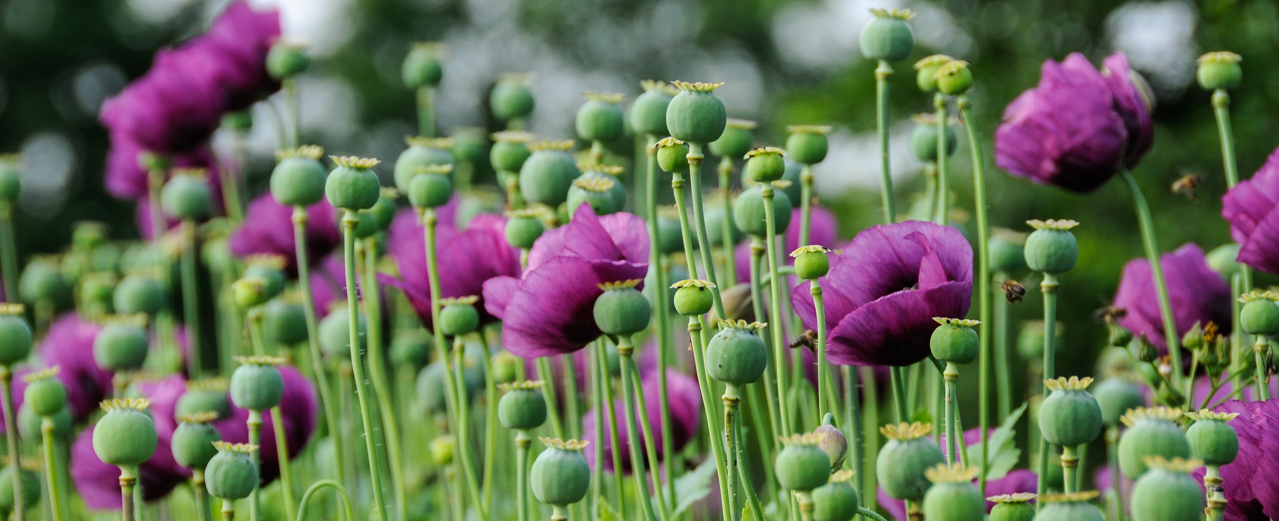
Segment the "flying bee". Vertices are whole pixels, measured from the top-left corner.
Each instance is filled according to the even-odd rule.
[[[1172,192],[1183,195],[1192,200],[1198,200],[1197,190],[1202,186],[1204,177],[1201,174],[1189,173],[1180,178],[1173,183],[1171,187]]]
[[[1004,292],[1006,298],[1010,304],[1021,301],[1026,293],[1026,288],[1016,280],[1008,279],[1002,283],[1001,287]]]

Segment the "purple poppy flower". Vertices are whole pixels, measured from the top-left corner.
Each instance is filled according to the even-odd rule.
[[[1187,243],[1174,252],[1165,254],[1161,258],[1178,335],[1184,335],[1197,321],[1202,327],[1215,322],[1221,335],[1230,335],[1232,325],[1231,287],[1219,275],[1208,266],[1203,252],[1197,245]],[[1138,336],[1142,336],[1161,349],[1166,349],[1167,344],[1163,334],[1163,322],[1159,309],[1156,287],[1152,279],[1149,261],[1136,258],[1125,266],[1113,304],[1127,313],[1117,322]]]
[[[171,153],[187,151],[206,140],[219,125],[225,104],[224,97],[218,86],[194,70],[199,60],[187,60],[188,53],[180,50],[161,50],[157,55],[151,70],[144,76],[128,86],[118,95],[105,101],[102,107],[100,120],[112,132],[127,136],[147,150],[159,153]]]
[[[316,419],[316,400],[314,384],[293,366],[281,365],[279,369],[284,381],[284,391],[280,404],[289,459],[296,457],[308,443],[314,431]],[[264,412],[261,436],[260,453],[262,460],[262,479],[265,484],[278,477],[278,451],[276,446],[273,421],[269,413]],[[214,424],[219,431],[224,441],[236,443],[248,443],[247,425],[248,410],[233,406],[232,417]]]
[[[508,244],[504,235],[505,219],[496,215],[482,214],[474,217],[463,232],[456,232],[449,223],[438,224],[437,250],[441,282],[440,293],[443,298],[474,296],[482,296],[485,282],[496,277],[516,277],[520,271],[519,251]],[[430,285],[426,261],[424,229],[412,213],[402,213],[394,220],[388,235],[388,249],[395,258],[399,268],[399,278],[384,275],[380,276],[381,283],[401,289],[426,327],[432,327]],[[492,317],[485,312],[482,304],[477,306],[484,321],[490,321]]]
[[[227,95],[228,109],[233,111],[247,108],[264,93],[278,90],[279,84],[267,74],[265,61],[270,49],[281,33],[280,12],[274,9],[257,11],[246,2],[238,1],[229,6],[213,23],[204,38],[218,47],[223,61],[228,62],[222,68],[219,78],[221,87]]]
[[[876,226],[861,232],[839,253],[832,256],[830,274],[821,278],[828,329],[828,361],[844,365],[875,365],[906,366],[922,360],[929,355],[929,338],[937,325],[933,317],[963,318],[969,309],[972,287],[972,248],[958,230],[927,222],[907,221],[900,223]],[[816,329],[816,320],[809,285],[807,281],[793,289],[792,304],[807,328]]]
[[[296,249],[294,229],[292,218],[293,208],[279,203],[268,193],[259,197],[249,205],[243,225],[229,237],[228,246],[232,254],[242,257],[255,254],[271,254],[283,257],[290,272],[296,272]],[[338,227],[338,213],[326,200],[307,207],[306,244],[309,263],[315,264],[343,243],[341,233]]]
[[[112,373],[98,367],[93,357],[93,343],[101,327],[83,319],[73,313],[63,315],[54,321],[44,339],[36,351],[45,367],[60,366],[57,378],[67,387],[67,405],[75,419],[81,420],[97,409],[101,401],[106,398],[112,388]]]
[[[699,386],[695,378],[682,374],[672,368],[667,370],[667,381],[673,450],[679,451],[694,437],[701,421],[701,399]],[[642,418],[636,409],[637,429],[645,417],[652,427],[656,452],[660,462],[664,457],[660,405],[656,399],[659,395],[658,371],[652,371],[642,375],[640,392],[646,397],[647,410]],[[603,438],[596,432],[595,424],[596,408],[586,412],[582,420],[583,439],[592,445],[599,443],[603,444],[605,470],[613,471],[611,438],[610,433],[611,423],[606,421]],[[619,449],[621,453],[623,472],[629,474],[631,470],[629,438],[625,426],[625,406],[621,398],[614,402],[614,410],[617,417]],[[594,450],[587,450],[584,455],[593,467],[596,463]],[[646,447],[641,440],[641,455],[646,454]],[[646,467],[649,460],[645,459]]]
[[[617,213],[598,218],[588,206],[581,206],[569,224],[542,234],[530,251],[527,269],[520,278],[505,276],[494,277],[483,284],[485,307],[490,314],[504,321],[503,336],[504,346],[515,355],[525,358],[556,355],[577,351],[601,335],[591,314],[595,300],[602,292],[600,284],[645,278],[648,266],[649,242],[643,220],[629,213]]]
[[[1241,245],[1238,261],[1257,269],[1273,273],[1279,273],[1279,210],[1279,155],[1279,150],[1275,150],[1252,178],[1239,183],[1224,196],[1222,214],[1231,224],[1231,234],[1235,241]]]
[[[113,132],[109,135],[111,144],[106,163],[104,183],[108,192],[116,198],[134,200],[144,197],[148,194],[148,174],[139,163],[139,159],[145,148],[124,134]],[[219,173],[213,152],[206,147],[198,147],[190,151],[169,155],[171,166],[182,168],[206,168],[212,179],[219,179]]]
[[[327,315],[334,303],[346,300],[345,288],[346,288],[343,253],[339,250],[326,257],[312,268],[310,275],[311,291],[316,312],[321,317]]]
[[[1224,482],[1226,505],[1225,519],[1231,521],[1262,521],[1279,517],[1279,487],[1274,485],[1279,482],[1279,471],[1274,463],[1279,461],[1279,443],[1274,440],[1273,434],[1279,427],[1279,401],[1272,400],[1245,402],[1236,400],[1227,402],[1216,408],[1216,412],[1239,413],[1238,417],[1229,422],[1239,437],[1239,452],[1233,463],[1220,467],[1219,471]],[[1202,480],[1205,470],[1201,468],[1191,474],[1198,480]]]
[[[813,210],[809,244],[823,246],[833,249],[837,247],[838,237],[838,220],[830,210],[814,205]],[[786,241],[782,252],[788,265],[793,265],[794,260],[788,254],[803,245],[799,243],[800,224],[802,217],[802,210],[796,207],[793,211],[791,224],[785,235]],[[744,241],[736,246],[734,251],[737,280],[741,282],[748,282],[750,278],[750,241]]]
[[[1051,184],[1076,192],[1089,192],[1101,186],[1121,169],[1134,167],[1151,145],[1153,137],[1151,118],[1151,97],[1144,83],[1129,67],[1125,56],[1119,52],[1103,60],[1103,71],[1098,71],[1081,54],[1073,53],[1060,63],[1050,60],[1043,64],[1040,85],[1023,93],[1007,107],[995,136],[996,165],[1015,176],[1026,178],[1041,184]]]

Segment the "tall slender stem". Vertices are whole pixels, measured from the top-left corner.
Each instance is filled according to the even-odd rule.
[[[832,412],[837,409],[828,399],[828,394],[832,388],[830,371],[827,362],[826,344],[827,340],[827,328],[823,297],[823,291],[818,278],[811,279],[810,290],[813,299],[817,326],[817,353],[818,387],[819,417],[823,417],[828,412]]]
[[[54,434],[55,424],[51,417],[43,417],[41,421],[41,428],[46,479],[50,497],[49,501],[53,521],[63,521],[63,515],[62,492],[59,483],[55,453],[55,441]]]
[[[243,176],[247,168],[245,153],[244,137],[238,132],[231,132],[231,147],[233,151],[235,168],[231,168],[224,162],[219,162],[219,176],[225,212],[228,220],[234,225],[239,225],[243,220],[243,209],[241,201],[240,184],[239,178]]]
[[[0,202],[0,276],[3,280],[4,300],[11,302],[19,301],[17,285],[18,273],[17,251],[14,237],[12,204],[5,202]]]
[[[196,279],[196,259],[197,251],[196,226],[193,220],[184,220],[182,224],[185,241],[181,253],[181,279],[184,317],[191,354],[189,358],[191,376],[199,378],[203,373],[203,352],[201,348],[202,343],[200,334],[198,285]]]
[[[1043,295],[1044,331],[1044,342],[1041,378],[1046,381],[1055,378],[1056,320],[1058,282],[1055,274],[1044,273],[1041,285],[1041,291]],[[1047,473],[1050,450],[1048,442],[1041,436],[1039,446],[1039,464],[1037,472],[1041,475]],[[1037,494],[1042,496],[1046,490],[1046,480],[1038,480],[1037,489]],[[1046,399],[1050,391],[1045,383],[1041,389],[1042,399]]]
[[[848,436],[851,454],[850,465],[855,472],[853,479],[854,489],[861,493],[864,479],[864,455],[865,449],[862,434],[861,401],[859,389],[860,385],[858,372],[849,366],[842,366],[841,370],[845,387],[845,401],[848,408],[846,414],[847,424],[841,424]]]
[[[778,406],[780,417],[780,436],[789,436],[791,432],[790,424],[791,418],[787,415],[786,400],[781,391],[786,381],[785,372],[785,354],[786,350],[781,315],[781,295],[780,290],[782,285],[777,265],[778,256],[776,234],[776,226],[777,218],[773,204],[775,189],[770,185],[764,185],[761,190],[764,202],[766,235],[765,239],[766,253],[769,260],[769,319],[770,325],[769,329],[776,367],[779,398]]]
[[[856,469],[857,473],[864,475],[864,487],[858,491],[861,497],[874,497],[876,493],[876,469],[874,464],[877,460],[879,445],[879,434],[877,430],[879,423],[878,409],[879,405],[877,384],[873,367],[863,366],[856,369],[863,384],[865,397],[863,410],[864,420],[862,424],[862,438],[866,445],[865,460],[862,467]]]
[[[517,471],[516,475],[517,521],[529,521],[528,511],[528,490],[527,479],[529,448],[531,444],[531,439],[526,430],[518,430],[515,438]]]
[[[333,443],[336,461],[340,462],[344,461],[344,446],[339,425],[339,416],[331,393],[331,389],[318,340],[318,321],[315,308],[314,297],[311,293],[306,231],[308,215],[305,207],[296,206],[292,215],[297,263],[299,289],[301,293],[308,336],[308,344],[314,376],[329,435]],[[338,482],[347,484],[344,465],[333,465]]]
[[[1219,468],[1215,465],[1207,465],[1203,481],[1207,492],[1207,511],[1209,521],[1222,521],[1224,518],[1224,513],[1227,502],[1224,495],[1223,479],[1219,476]]]
[[[762,261],[765,250],[762,240],[758,237],[752,237],[750,247],[750,272],[751,298],[753,309],[753,315],[758,318],[764,317],[764,310],[761,279]],[[782,436],[781,419],[785,416],[779,411],[785,398],[780,390],[780,384],[774,382],[773,373],[767,370],[764,373],[764,393],[768,407],[771,432],[770,440],[776,440]],[[781,367],[777,361],[778,357],[774,354],[773,368]],[[773,458],[765,457],[766,466]]]
[[[733,436],[737,441],[734,457],[736,460],[737,478],[740,482],[746,501],[747,508],[752,511],[756,519],[765,519],[763,506],[754,489],[747,466],[748,460],[744,457],[745,447],[745,440],[741,425],[742,421],[741,416],[737,414],[733,426]],[[764,457],[763,460],[767,461],[772,458]]]
[[[653,518],[652,510],[647,489],[645,463],[640,451],[640,433],[636,423],[635,392],[632,376],[634,369],[634,363],[632,357],[634,348],[628,335],[623,335],[618,338],[618,350],[621,367],[621,384],[623,397],[625,424],[628,440],[633,479],[635,486],[636,500],[639,504],[641,514],[643,519],[648,520]],[[659,518],[665,521],[665,513],[659,510]],[[640,410],[639,414],[645,414],[644,410]]]
[[[250,455],[254,468],[260,469],[260,436],[262,421],[261,412],[259,411],[250,409],[248,418],[246,423],[249,433],[249,444],[254,447]],[[256,480],[250,498],[250,517],[251,521],[258,521],[261,519],[260,512],[260,480]]]
[[[875,70],[876,86],[876,107],[877,129],[879,138],[881,161],[881,195],[885,222],[889,224],[895,222],[896,217],[891,171],[889,129],[889,85],[888,80],[894,72],[890,64],[885,60],[880,60],[878,66]]]
[[[560,419],[557,394],[554,385],[554,375],[552,370],[550,357],[538,357],[535,362],[538,379],[546,383],[542,387],[545,400],[549,409],[549,418],[554,435],[558,438],[565,439],[565,432]]]
[[[433,111],[434,91],[433,87],[425,86],[418,89],[416,95],[416,100],[418,115],[418,134],[422,137],[435,137],[435,128]]]
[[[704,316],[691,317],[687,326],[690,334],[695,366],[697,371],[699,387],[702,397],[703,410],[708,412],[705,416],[709,433],[720,432],[716,415],[708,413],[714,410],[714,406],[709,379],[706,372],[704,353],[705,344],[703,326]],[[723,444],[716,442],[711,442],[711,448],[712,456],[715,460],[721,497],[721,505],[723,512],[723,519],[733,519],[728,503],[727,476],[727,464]]]
[[[286,516],[291,519],[296,519],[297,504],[294,498],[292,471],[292,464],[290,460],[288,444],[285,432],[283,416],[280,407],[276,406],[270,410],[276,447],[283,503]]]
[[[656,136],[649,134],[646,140],[646,185],[647,223],[650,241],[650,269],[656,285],[652,305],[655,312],[655,333],[658,338],[658,382],[663,454],[670,458],[674,453],[669,408],[669,391],[667,377],[667,369],[670,364],[669,356],[673,348],[673,332],[669,317],[668,294],[666,290],[669,286],[660,244],[657,209],[657,191],[659,171],[656,159]],[[668,484],[670,496],[673,501],[675,494],[672,465],[666,465],[663,469],[663,477]]]
[[[232,521],[234,518],[234,511],[233,500],[225,499],[227,500],[223,500],[221,510],[221,519],[224,521]],[[125,519],[129,519],[127,516]]]
[[[1171,382],[1176,389],[1181,389],[1182,369],[1182,361],[1176,322],[1172,309],[1166,281],[1160,259],[1160,251],[1155,234],[1150,209],[1142,192],[1131,172],[1125,169],[1121,174],[1132,192],[1145,252],[1151,267],[1152,277],[1156,286],[1165,339],[1171,363],[1173,368]]]
[[[701,186],[701,164],[704,158],[701,143],[690,142],[687,157],[689,164],[690,196],[693,210],[693,221],[705,272],[705,279],[712,282],[718,281],[707,231],[703,206],[703,194]],[[721,318],[727,318],[718,286],[711,289],[716,314]],[[726,214],[725,219],[731,217]]]
[[[1254,372],[1258,400],[1266,400],[1270,399],[1270,391],[1268,383],[1269,379],[1269,375],[1267,371],[1266,359],[1270,348],[1266,335],[1255,335],[1254,354],[1256,362],[1256,368]]]
[[[367,345],[366,349],[371,379],[379,411],[390,475],[395,494],[396,519],[403,520],[407,518],[407,488],[403,470],[403,462],[396,411],[391,402],[392,390],[387,381],[387,368],[384,360],[383,349],[381,290],[377,278],[377,265],[379,249],[378,236],[374,235],[364,239],[365,271],[363,292],[364,298],[363,302],[367,315],[366,335]]]
[[[1079,458],[1076,453],[1076,447],[1070,446],[1062,446],[1062,452],[1061,459],[1063,474],[1063,484],[1065,493],[1070,493],[1077,492],[1078,485],[1076,473],[1078,472]]]
[[[580,417],[581,413],[580,402],[578,394],[579,390],[577,384],[577,372],[576,365],[571,354],[561,355],[563,369],[562,376],[564,386],[566,419],[565,432],[570,438],[579,438],[581,431]]]
[[[1009,302],[998,302],[1001,290],[995,286],[991,291],[996,293],[992,297],[997,303],[994,308],[994,321],[992,325],[994,340],[994,359],[997,395],[997,413],[996,422],[1002,423],[1011,411],[1011,395],[1012,391],[1008,352]],[[994,277],[1000,281],[1007,280],[1007,274],[998,271]]]
[[[643,437],[654,488],[657,505],[658,517],[663,521],[670,517],[670,508],[665,497],[661,492],[662,488],[661,477],[657,471],[660,465],[654,440],[654,435],[648,413],[647,400],[643,392],[635,392],[636,402],[636,408],[638,412],[640,431]],[[638,369],[635,364],[631,362],[631,377],[633,382],[642,382]],[[673,452],[663,452],[669,459],[674,457]],[[675,495],[671,495],[672,501]]]
[[[953,407],[957,401],[956,391],[958,376],[958,370],[956,364],[947,362],[946,370],[943,374],[945,385],[945,412],[944,410],[946,439],[945,447],[946,451],[947,464],[952,465],[959,460],[957,451],[964,450],[963,444],[959,439],[953,412]]]
[[[1118,465],[1118,451],[1117,446],[1119,438],[1119,427],[1116,425],[1111,425],[1107,427],[1105,435],[1108,456],[1107,461],[1108,469],[1111,481],[1112,498],[1115,510],[1114,521],[1123,521],[1125,517],[1125,509],[1124,496],[1121,481],[1121,475]]]
[[[483,368],[485,379],[485,405],[484,462],[484,468],[482,476],[481,493],[486,510],[491,512],[493,483],[495,475],[497,432],[498,402],[497,387],[492,368],[492,358],[487,339],[482,330],[477,332],[481,342],[481,349]]]
[[[122,508],[122,521],[135,521],[136,517],[134,498],[134,490],[137,480],[136,473],[136,469],[122,466],[119,481],[121,490]],[[21,500],[15,501],[15,519],[23,519],[24,514],[20,514],[24,508]],[[21,498],[21,495],[15,495],[15,498]],[[18,458],[11,458],[16,461]],[[20,481],[15,478],[15,482]]]
[[[1231,101],[1229,94],[1224,89],[1219,89],[1214,92],[1211,100],[1218,128],[1222,151],[1223,169],[1228,189],[1234,188],[1238,184],[1239,178],[1237,168],[1234,141],[1229,112],[1229,108]],[[1244,283],[1243,292],[1248,292],[1252,290],[1252,282],[1251,267],[1241,264],[1240,268]]]
[[[594,342],[596,360],[599,366],[600,378],[600,385],[602,389],[603,407],[597,406],[597,414],[602,413],[607,414],[608,439],[613,470],[613,479],[619,505],[619,511],[625,516],[627,512],[623,482],[621,447],[619,436],[619,431],[614,403],[613,385],[607,362],[606,348],[605,341],[601,339]],[[603,461],[597,464],[603,465]],[[600,440],[605,438],[601,435]]]
[[[813,203],[813,195],[815,179],[812,170],[812,165],[804,164],[800,174],[801,202],[801,224],[798,244],[801,246],[809,245],[811,240]]]
[[[17,425],[14,412],[14,404],[12,382],[13,374],[9,366],[0,366],[0,411],[3,415],[4,424],[10,426]],[[14,428],[9,428],[4,430],[10,460],[10,471],[13,476],[20,476],[19,438],[18,429]],[[26,508],[22,501],[14,501],[14,520],[19,521],[24,521]],[[22,498],[22,484],[20,479],[13,479],[13,498]]]
[[[734,513],[734,517],[727,518],[731,521],[740,510],[738,499],[738,489],[741,485],[737,477],[736,469],[737,449],[740,442],[735,435],[734,428],[737,421],[737,406],[740,399],[734,384],[728,383],[722,396],[724,416],[724,420],[722,426],[723,430],[718,434],[726,449],[726,474],[722,479],[727,480],[729,510]]]
[[[593,444],[594,455],[596,464],[592,470],[592,487],[593,491],[591,507],[593,515],[598,516],[601,504],[607,495],[604,489],[603,477],[604,471],[604,451],[606,444],[604,409],[604,390],[602,382],[606,380],[605,369],[595,355],[595,350],[593,346],[588,346],[587,360],[591,377],[590,383],[595,412],[593,417],[597,443]]]
[[[990,405],[989,378],[990,366],[992,301],[989,250],[989,226],[987,214],[986,183],[984,172],[984,156],[972,112],[971,104],[967,96],[960,96],[957,101],[969,143],[973,167],[974,203],[978,241],[978,259],[979,329],[979,423],[981,446],[981,460],[977,465],[984,470],[979,476],[979,491],[985,492],[987,480],[986,469],[989,458],[989,413]],[[946,155],[944,149],[939,149],[939,157]],[[944,144],[944,132],[938,136]],[[941,122],[944,131],[944,117]]]
[[[721,221],[721,229],[724,266],[724,272],[721,278],[727,288],[737,283],[736,261],[734,251],[735,245],[733,236],[732,209],[732,200],[730,196],[732,183],[731,178],[733,170],[733,158],[726,156],[721,158],[719,166],[719,186],[722,197],[722,209],[724,217]]]
[[[192,469],[193,475],[191,485],[197,516],[197,521],[211,521],[212,516],[210,509],[204,475],[203,469]]]
[[[934,106],[936,111],[937,153],[936,167],[938,183],[937,188],[937,202],[935,219],[938,224],[949,225],[949,211],[950,195],[948,175],[948,158],[949,154],[946,137],[947,99],[945,95],[938,93],[934,95]]]

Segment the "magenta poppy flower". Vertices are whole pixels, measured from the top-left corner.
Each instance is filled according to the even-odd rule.
[[[96,324],[82,319],[74,313],[66,313],[54,321],[45,337],[36,350],[45,367],[60,366],[57,377],[66,387],[68,396],[67,405],[75,419],[81,420],[97,409],[101,401],[107,397],[113,386],[113,374],[98,367],[92,355],[94,341],[101,328]]]
[[[295,367],[280,364],[279,369],[284,381],[284,391],[280,404],[289,459],[293,459],[303,450],[314,432],[316,419],[316,400],[314,384]],[[260,448],[262,463],[261,473],[264,485],[278,477],[278,451],[276,445],[273,421],[269,413],[264,412]],[[233,406],[233,417],[214,423],[224,441],[236,443],[248,443],[247,421],[248,410]]]
[[[1040,85],[1023,93],[1007,107],[995,136],[996,165],[1014,175],[1042,184],[1051,184],[1076,192],[1089,192],[1098,188],[1123,168],[1133,168],[1151,146],[1153,138],[1151,118],[1152,97],[1144,81],[1132,71],[1121,52],[1104,59],[1102,71],[1098,71],[1081,54],[1073,53],[1060,63],[1050,60],[1043,64]]]
[[[237,1],[229,6],[213,23],[204,38],[217,47],[224,62],[219,75],[220,85],[227,96],[228,110],[235,111],[247,108],[264,94],[278,90],[280,84],[270,77],[266,69],[266,58],[272,45],[281,37],[280,11],[273,9],[258,11],[243,1]]]
[[[821,278],[828,329],[828,361],[843,365],[874,365],[905,366],[921,361],[930,354],[929,339],[937,325],[933,317],[963,318],[969,309],[972,289],[973,250],[960,232],[952,228],[922,221],[908,221],[900,223],[876,226],[860,232],[841,252],[832,254],[830,274]],[[808,282],[793,289],[792,304],[808,329],[816,329],[816,319]]]
[[[1227,402],[1216,408],[1217,412],[1240,414],[1228,424],[1234,428],[1239,438],[1239,452],[1233,463],[1220,467],[1219,472],[1224,482],[1226,502],[1225,519],[1232,521],[1260,521],[1279,517],[1279,477],[1279,445],[1274,440],[1273,433],[1279,429],[1279,401],[1272,400],[1245,402],[1236,400]],[[1201,481],[1205,470],[1201,468],[1191,474]]]
[[[1210,322],[1215,323],[1221,335],[1230,335],[1232,326],[1231,289],[1221,276],[1207,265],[1203,251],[1197,245],[1187,243],[1174,252],[1164,254],[1161,259],[1178,335],[1184,335],[1197,321],[1203,328]],[[1163,333],[1163,322],[1160,312],[1155,284],[1152,278],[1149,262],[1143,258],[1131,261],[1125,266],[1113,304],[1127,313],[1117,322],[1138,336],[1142,336],[1161,349],[1166,349],[1167,343]]]
[[[814,245],[819,245],[834,249],[838,244],[838,220],[831,211],[823,207],[814,205],[812,215],[809,244]],[[800,225],[802,218],[802,210],[796,207],[793,211],[791,224],[785,235],[785,245],[782,252],[786,257],[787,265],[793,265],[794,261],[788,254],[803,245],[799,243]],[[736,272],[738,282],[748,282],[750,278],[750,241],[744,241],[736,246],[734,251]]]
[[[700,390],[696,379],[671,368],[667,370],[667,384],[672,435],[672,449],[678,452],[694,437],[701,422],[701,401]],[[641,428],[641,422],[646,418],[652,428],[656,453],[660,461],[664,459],[661,415],[658,401],[659,391],[658,371],[647,372],[642,376],[640,390],[646,398],[647,409],[641,418],[637,408],[635,418],[637,429]],[[582,419],[583,439],[593,447],[598,443],[602,444],[604,453],[604,469],[613,472],[611,436],[611,422],[605,421],[604,437],[598,435],[595,424],[596,408],[586,412]],[[632,470],[630,458],[630,441],[625,425],[625,406],[621,398],[615,400],[614,409],[618,426],[618,440],[623,472],[629,474]],[[591,465],[596,465],[594,450],[585,450],[584,454]],[[641,441],[641,456],[646,454],[646,445]],[[645,455],[644,462],[647,468],[648,461]]]
[[[569,353],[580,349],[600,336],[592,311],[596,299],[602,292],[600,284],[645,278],[648,269],[649,241],[643,220],[629,213],[617,213],[598,218],[588,206],[580,206],[569,224],[546,232],[537,240],[529,254],[528,267],[521,277],[503,276],[495,277],[482,284],[487,312],[504,321],[503,340],[505,348],[517,356],[531,358]]]
[[[243,225],[232,234],[228,241],[228,247],[234,255],[242,257],[257,254],[270,254],[284,257],[289,272],[295,272],[297,258],[294,228],[292,217],[294,208],[280,204],[268,192],[254,200],[248,207]],[[338,225],[338,213],[326,200],[307,207],[306,241],[308,260],[311,264],[317,263],[342,244],[342,237]]]
[[[1279,273],[1279,210],[1279,155],[1277,149],[1251,179],[1241,181],[1224,196],[1222,214],[1231,224],[1231,235],[1241,247],[1237,260],[1254,268],[1272,273]]]
[[[187,60],[187,53],[180,50],[161,50],[157,54],[155,62],[146,75],[126,87],[120,94],[105,101],[101,110],[100,120],[111,132],[127,136],[147,150],[158,153],[171,153],[187,151],[204,142],[220,124],[222,113],[225,107],[225,97],[218,85],[194,70],[199,59]]]

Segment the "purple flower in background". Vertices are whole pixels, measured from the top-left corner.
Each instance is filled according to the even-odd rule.
[[[1073,53],[1060,63],[1050,60],[1043,64],[1040,85],[1023,93],[1007,107],[995,136],[996,165],[1014,175],[1042,184],[1051,184],[1076,192],[1089,192],[1101,186],[1123,168],[1133,168],[1150,148],[1153,138],[1151,118],[1152,98],[1142,79],[1131,70],[1124,55],[1119,52],[1105,59],[1101,72],[1094,68],[1081,54]]]
[[[679,452],[696,434],[701,418],[701,405],[700,390],[696,380],[672,368],[667,370],[667,382],[672,435],[672,449]],[[649,422],[654,438],[655,450],[659,460],[664,459],[661,416],[660,412],[658,371],[654,370],[645,373],[641,380],[641,391],[646,398],[647,409],[642,417],[636,409],[636,424],[639,429],[643,421]],[[586,412],[582,420],[583,439],[590,442],[592,447],[595,443],[603,444],[605,470],[613,471],[611,442],[610,435],[611,423],[606,420],[603,438],[596,432],[595,417],[598,411],[593,409]],[[631,472],[629,437],[625,428],[625,406],[620,398],[613,403],[618,426],[618,440],[624,474]],[[595,465],[595,450],[585,450],[585,455],[589,463]],[[645,454],[646,446],[641,440],[641,454]]]
[[[345,301],[346,297],[345,291],[346,285],[345,278],[343,252],[335,251],[313,266],[310,275],[311,291],[316,312],[319,317],[327,315],[332,305],[337,301]]]
[[[290,459],[296,457],[306,445],[314,431],[316,419],[316,401],[314,384],[292,366],[278,365],[284,382],[284,391],[280,404],[284,426],[285,437]],[[270,414],[263,413],[260,452],[262,460],[262,474],[264,485],[278,476],[278,451],[276,447],[273,421]],[[248,443],[247,421],[248,410],[233,406],[233,417],[214,424],[219,431],[224,441],[236,443]]]
[[[1275,443],[1273,434],[1279,429],[1279,401],[1272,400],[1245,402],[1236,400],[1227,402],[1216,408],[1217,412],[1240,414],[1228,424],[1234,428],[1239,438],[1239,452],[1233,463],[1220,467],[1219,472],[1224,481],[1225,497],[1228,502],[1225,511],[1225,519],[1231,521],[1249,521],[1279,518],[1279,485],[1279,446]],[[1201,468],[1192,474],[1196,479],[1201,480],[1205,471]]]
[[[158,153],[173,153],[187,151],[204,142],[219,126],[225,105],[224,96],[218,86],[196,70],[200,65],[201,59],[184,49],[159,51],[151,70],[144,76],[128,86],[118,95],[105,101],[101,110],[101,121],[112,133],[126,136],[147,150]]]
[[[831,211],[823,207],[814,205],[812,213],[812,224],[810,232],[809,245],[819,245],[834,249],[837,245],[838,237],[838,220]],[[799,244],[800,224],[802,217],[802,210],[796,207],[793,211],[791,224],[785,235],[786,240],[783,252],[786,256],[787,265],[793,265],[794,261],[788,254],[804,244]],[[750,278],[750,241],[744,241],[736,246],[734,252],[737,278],[738,282],[748,282]]]
[[[98,408],[100,402],[105,399],[112,389],[112,373],[98,367],[93,356],[93,343],[101,327],[83,319],[73,313],[63,315],[54,321],[44,339],[36,350],[45,367],[60,366],[57,378],[65,385],[67,392],[67,405],[75,419],[82,420]]]
[[[148,174],[139,163],[139,158],[146,149],[127,136],[112,132],[110,136],[111,146],[106,162],[104,182],[108,193],[118,198],[135,200],[148,195]],[[181,168],[204,168],[208,170],[210,179],[219,181],[221,173],[217,167],[213,152],[207,147],[201,146],[189,151],[169,155],[171,166]],[[213,185],[220,195],[220,181]]]
[[[243,225],[232,234],[228,241],[228,247],[234,255],[242,257],[257,254],[271,254],[283,257],[287,263],[287,270],[296,272],[296,244],[292,217],[294,208],[280,204],[268,192],[254,200],[248,207]],[[326,200],[307,207],[306,241],[308,260],[311,264],[317,263],[341,244],[341,232],[338,226],[338,213]]]
[[[1230,335],[1232,325],[1231,289],[1220,275],[1208,266],[1203,251],[1196,245],[1188,242],[1174,252],[1164,254],[1161,258],[1178,335],[1184,335],[1196,322],[1205,327],[1209,322],[1215,322],[1221,335]],[[1127,313],[1117,322],[1138,336],[1144,336],[1155,346],[1165,350],[1167,344],[1163,334],[1163,322],[1159,309],[1156,287],[1151,275],[1150,263],[1144,259],[1135,259],[1125,266],[1113,304]]]
[[[841,365],[875,365],[906,366],[922,360],[929,355],[929,339],[937,324],[932,317],[964,317],[970,305],[972,286],[972,248],[960,232],[952,228],[926,222],[908,221],[902,223],[875,226],[861,232],[838,254],[832,256],[830,273],[821,279],[829,333],[828,360]],[[807,328],[816,329],[816,319],[808,282],[794,288],[791,302]]]
[[[245,1],[239,1],[232,4],[215,20],[204,38],[216,46],[221,54],[220,59],[224,62],[219,77],[220,86],[227,95],[228,110],[235,111],[247,108],[263,94],[277,90],[280,84],[268,76],[265,62],[271,46],[281,35],[280,13],[275,10],[256,11]]]
[[[629,213],[617,213],[598,218],[588,206],[580,206],[569,224],[542,234],[530,251],[527,269],[520,278],[505,276],[492,278],[483,284],[485,307],[490,314],[504,321],[503,336],[504,346],[515,355],[526,358],[564,354],[578,350],[601,335],[595,323],[592,310],[596,299],[602,293],[599,284],[644,278],[648,269],[649,242],[643,220]]]
[[[1251,179],[1241,181],[1224,196],[1222,214],[1231,224],[1231,234],[1235,241],[1241,245],[1238,261],[1257,269],[1273,273],[1279,273],[1279,210],[1279,165],[1279,150],[1275,150]]]

